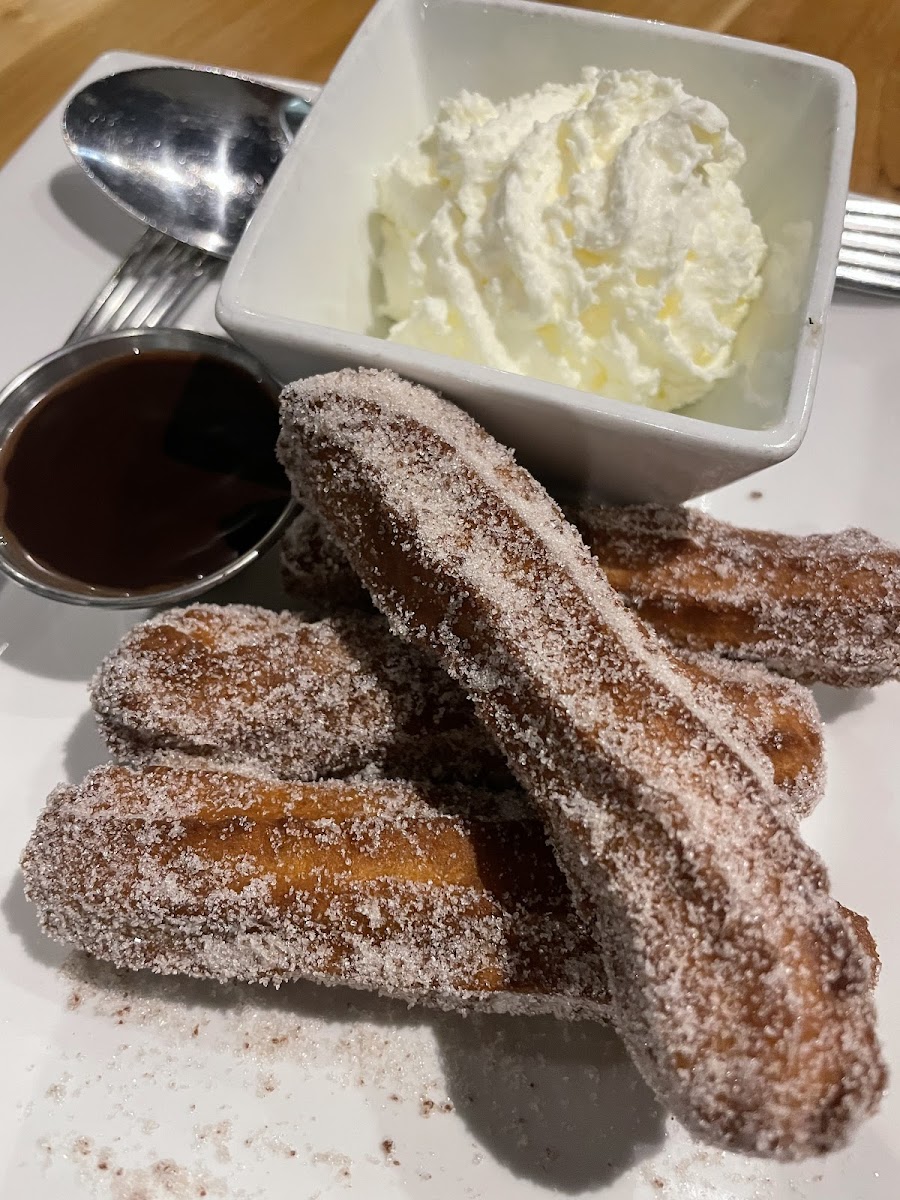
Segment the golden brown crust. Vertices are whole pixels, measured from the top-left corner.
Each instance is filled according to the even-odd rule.
[[[300,616],[241,605],[195,605],[183,610],[169,610],[133,628],[98,669],[92,685],[92,701],[110,750],[119,761],[138,762],[167,749],[298,779],[351,775],[361,770],[390,777],[468,782],[504,788],[515,786],[500,755],[475,718],[466,699],[440,668],[392,636],[381,616],[354,614],[309,625]],[[778,792],[799,817],[808,814],[824,789],[824,753],[819,716],[811,697],[799,686],[760,669],[684,652],[678,661],[695,688],[708,688],[732,710],[735,733],[770,759]]]
[[[852,925],[828,894],[826,870],[775,799],[758,757],[736,742],[719,707],[699,701],[660,643],[628,615],[581,539],[540,486],[474,422],[430,392],[385,373],[345,371],[294,384],[283,393],[281,455],[300,497],[316,507],[398,634],[431,647],[464,688],[538,806],[584,916],[595,925],[609,976],[616,1025],[648,1080],[681,1120],[702,1137],[723,1146],[787,1159],[823,1152],[843,1142],[879,1101],[885,1075],[874,1029],[869,965]]]
[[[868,919],[863,915],[847,908],[842,905],[837,905],[841,912],[851,923],[862,947],[870,961],[872,973],[873,986],[877,982],[881,968],[881,961],[876,941],[869,925]]]
[[[438,666],[389,635],[381,617],[348,616],[309,624],[296,615],[241,605],[194,605],[187,609],[169,610],[133,628],[98,669],[92,684],[92,703],[111,753],[121,761],[138,762],[161,751],[173,750],[295,779],[347,776],[364,770],[386,776],[472,782],[506,788],[514,786],[500,754],[475,720],[465,697]]]
[[[770,762],[775,792],[798,817],[808,816],[825,792],[825,749],[821,718],[812,694],[803,686],[754,664],[726,660],[716,655],[668,647],[673,666],[685,675],[697,696],[720,709],[732,732],[740,742]]]
[[[860,529],[802,536],[740,529],[692,509],[646,505],[617,509],[581,506],[570,515],[606,572],[612,586],[639,610],[642,618],[675,644],[761,662],[800,681],[862,687],[900,676],[900,550]]]
[[[174,766],[159,763],[136,770],[110,766],[98,768],[78,787],[62,786],[52,794],[22,857],[26,889],[48,934],[125,968],[273,984],[297,977],[350,985],[439,1006],[608,1020],[609,1000],[602,960],[587,929],[578,919],[543,832],[525,797],[395,782],[332,781],[303,785],[253,778],[198,764]],[[864,918],[849,913],[876,963],[877,952]]]
[[[655,505],[604,507],[584,505],[564,509],[606,572],[612,586],[639,611],[642,619],[677,646],[759,663],[801,682],[863,687],[900,676],[900,550],[860,529],[800,536],[741,529],[693,509]],[[325,612],[371,609],[369,598],[339,547],[309,511],[302,511],[288,532],[282,547],[282,570],[286,591],[304,612],[322,616]]]
[[[79,787],[61,786],[50,798],[22,858],[26,889],[48,934],[126,968],[262,983],[304,978],[359,987],[451,1008],[475,1008],[606,1020],[609,1005],[603,963],[589,932],[575,915],[569,892],[547,846],[543,828],[519,798],[398,782],[283,783],[201,766],[154,765],[140,769],[97,767]]]

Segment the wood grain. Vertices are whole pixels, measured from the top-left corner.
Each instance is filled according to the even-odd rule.
[[[249,71],[262,71],[324,81],[373,0],[0,0],[0,162],[4,161],[59,97],[94,58],[107,49],[129,49],[196,60]],[[851,186],[858,190],[900,198],[900,0],[610,0],[568,0],[580,8],[593,8],[723,32],[815,53],[842,61],[855,72],[859,93],[858,131]]]

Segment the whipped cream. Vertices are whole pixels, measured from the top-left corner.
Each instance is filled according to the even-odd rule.
[[[766,246],[734,180],[746,157],[720,108],[688,94],[679,81],[636,70],[619,72],[587,68],[574,85],[549,84],[498,105],[468,91],[442,103],[435,124],[381,172],[377,180],[381,241],[378,259],[386,295],[380,314],[390,319],[389,339],[663,410],[690,404],[731,371],[735,334],[759,290]]]

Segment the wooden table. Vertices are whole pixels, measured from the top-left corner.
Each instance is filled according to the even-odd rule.
[[[4,161],[90,61],[106,49],[126,49],[181,57],[249,71],[259,70],[323,82],[373,0],[0,0],[0,164]],[[787,46],[840,60],[854,70],[860,94],[852,186],[859,191],[900,197],[900,0],[609,0],[573,0],[579,6],[674,22]]]

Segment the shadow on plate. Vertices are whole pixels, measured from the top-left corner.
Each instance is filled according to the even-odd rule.
[[[457,1113],[477,1140],[514,1174],[566,1194],[601,1189],[661,1145],[666,1115],[636,1070],[615,1031],[591,1022],[566,1023],[550,1019],[477,1016],[440,1023],[436,1031],[448,1089]]]
[[[119,258],[124,258],[146,228],[106,196],[75,163],[55,173],[50,182],[50,194],[55,204],[67,219],[102,248]]]
[[[16,585],[9,585],[0,596],[0,641],[8,644],[2,656],[5,662],[30,674],[57,680],[89,680],[100,661],[114,647],[125,631],[145,615],[143,611],[100,610],[64,604],[35,595]]]
[[[42,966],[57,967],[65,955],[65,950],[46,936],[40,928],[34,907],[25,896],[22,872],[17,870],[4,897],[0,903],[0,912],[9,930],[21,943],[31,959]]]
[[[224,604],[243,603],[278,610],[295,607],[284,591],[281,581],[280,560],[280,547],[277,543],[264,555],[249,566],[233,579],[197,597],[194,603]]]
[[[873,701],[874,697],[873,689],[853,688],[837,688],[818,684],[813,686],[812,691],[822,719],[825,724],[832,724],[848,713],[863,709]]]
[[[125,610],[101,609],[64,604],[41,597],[17,585],[9,584],[0,593],[0,643],[8,643],[3,653],[4,661],[30,674],[58,680],[90,680],[103,658],[111,652],[127,631],[159,609],[138,608]],[[276,546],[232,580],[186,603],[230,604],[235,603],[251,604],[277,610],[295,607],[281,586],[279,550]]]
[[[832,307],[841,308],[866,306],[879,308],[896,306],[897,300],[895,296],[886,296],[839,287],[834,290],[832,301]]]
[[[548,1018],[438,1013],[346,988],[300,982],[277,989],[125,972],[78,953],[69,957],[64,969],[80,999],[121,1022],[121,1013],[152,1012],[157,1023],[160,1006],[169,1012],[165,1024],[170,1036],[183,1027],[186,1046],[204,1013],[220,1012],[241,1036],[235,1040],[246,1048],[254,1027],[270,1033],[274,1016],[282,1018],[287,1053],[295,1039],[304,1042],[304,1021],[380,1029],[379,1046],[391,1031],[430,1028],[440,1057],[448,1099],[471,1135],[515,1176],[567,1194],[600,1188],[658,1148],[664,1136],[665,1114],[632,1065],[618,1037],[609,1029],[590,1022],[567,1023]],[[360,1076],[368,1074],[364,1049],[353,1063]]]
[[[64,767],[66,780],[71,783],[80,783],[91,769],[109,761],[110,755],[100,734],[92,711],[88,710],[78,720],[66,742],[64,750]]]

